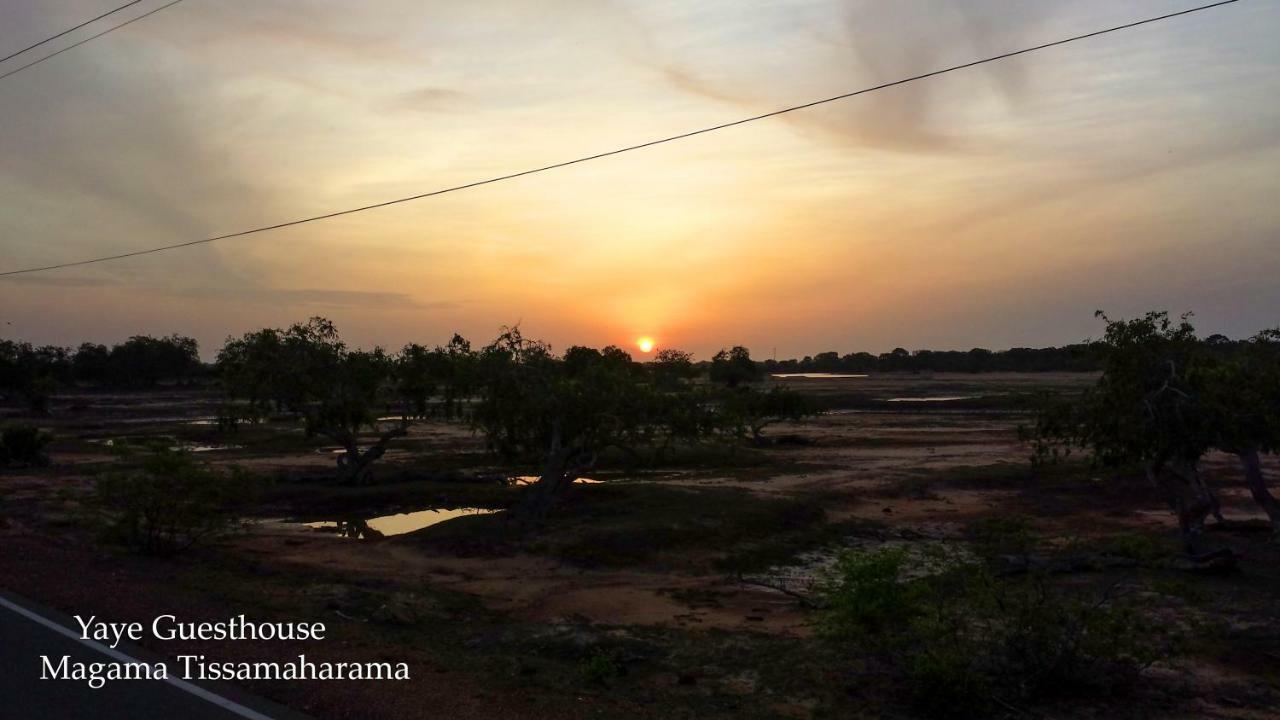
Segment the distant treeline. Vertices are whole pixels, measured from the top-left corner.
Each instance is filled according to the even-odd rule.
[[[772,373],[807,372],[842,373],[915,372],[1043,372],[1058,371],[1090,372],[1103,370],[1106,353],[1102,342],[1096,341],[1048,348],[1014,348],[996,351],[980,348],[944,351],[926,350],[909,351],[903,348],[876,355],[864,351],[842,355],[833,350],[798,359],[756,361],[763,370]],[[1250,344],[1251,340],[1233,340],[1221,334],[1212,334],[1198,341],[1212,351],[1224,356]]]
[[[1093,344],[1082,343],[1060,347],[1038,348],[1015,348],[999,351],[977,348],[966,351],[955,350],[947,351],[919,350],[912,352],[900,347],[879,355],[863,352],[841,355],[833,350],[798,359],[762,361],[763,369],[772,373],[805,372],[846,373],[915,372],[954,372],[961,373],[1006,372],[1091,371],[1100,370],[1100,356]]]
[[[185,384],[215,377],[214,366],[201,362],[197,340],[177,334],[165,337],[135,336],[113,346],[85,342],[77,348],[54,346],[34,346],[30,343],[0,339],[0,393],[40,397],[58,387],[147,388],[162,384]],[[777,360],[752,358],[746,348],[736,347],[717,356],[768,373],[809,372],[838,373],[929,372],[985,373],[1000,372],[1100,371],[1103,356],[1097,343],[1080,343],[1060,347],[1038,348],[1015,348],[999,351],[976,348],[966,351],[907,350],[901,347],[882,354],[824,352],[798,359]],[[1211,335],[1202,341],[1206,346],[1228,354],[1244,341],[1234,341],[1222,335]],[[702,372],[710,372],[715,362],[706,360],[695,365]]]
[[[25,395],[43,395],[57,386],[80,385],[114,388],[146,388],[162,383],[188,383],[209,372],[199,357],[197,340],[173,334],[167,337],[134,336],[123,342],[110,347],[101,344],[85,343],[74,349],[60,346],[35,346],[26,342],[0,340],[0,393],[17,393]]]

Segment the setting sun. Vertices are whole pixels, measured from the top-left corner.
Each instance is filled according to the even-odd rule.
[[[637,345],[640,351],[644,353],[650,353],[654,348],[655,344],[653,339],[649,337],[642,337],[637,341]]]

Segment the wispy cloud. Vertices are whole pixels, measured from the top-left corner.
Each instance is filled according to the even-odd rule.
[[[463,109],[468,99],[467,93],[452,88],[427,86],[401,93],[393,98],[388,104],[388,108],[394,110],[407,110],[423,112],[455,112]]]
[[[242,292],[239,297],[250,301],[278,303],[288,305],[314,306],[321,308],[364,308],[442,310],[456,309],[460,304],[450,301],[420,301],[404,293],[367,291],[310,289],[255,289]]]

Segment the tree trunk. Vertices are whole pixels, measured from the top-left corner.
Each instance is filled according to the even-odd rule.
[[[540,522],[569,487],[584,468],[579,460],[585,455],[579,449],[562,447],[558,428],[553,434],[551,444],[544,467],[538,481],[528,487],[520,504],[512,510],[510,517],[521,522]]]
[[[1199,551],[1206,518],[1215,511],[1217,503],[1212,493],[1204,483],[1194,462],[1174,461],[1165,468],[1157,466],[1147,466],[1147,477],[1165,494],[1167,502],[1177,515],[1184,543],[1188,552],[1195,553]]]
[[[345,483],[361,485],[368,482],[371,476],[372,463],[384,456],[391,439],[407,435],[407,426],[403,423],[394,429],[381,434],[377,442],[361,453],[355,434],[344,435],[341,441],[345,449],[345,453],[339,457],[337,462]]]
[[[1261,468],[1259,455],[1256,449],[1250,449],[1238,453],[1247,484],[1254,499],[1266,512],[1276,533],[1280,537],[1280,503],[1270,494]]]
[[[514,514],[519,520],[536,522],[542,520],[573,480],[567,468],[567,458],[563,452],[558,452],[549,457],[538,480],[527,489],[524,497]]]

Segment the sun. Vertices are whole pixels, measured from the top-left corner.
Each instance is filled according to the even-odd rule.
[[[644,353],[651,353],[655,346],[655,342],[651,337],[642,337],[637,341],[637,345],[640,351]]]

